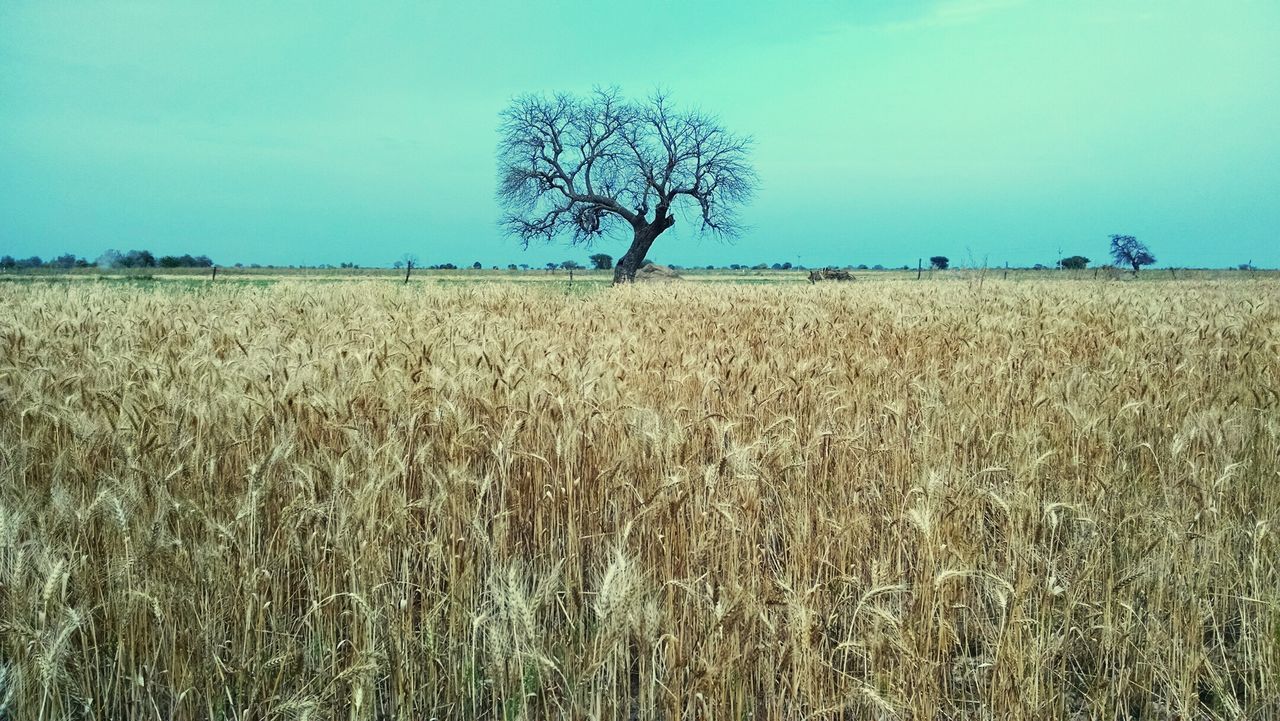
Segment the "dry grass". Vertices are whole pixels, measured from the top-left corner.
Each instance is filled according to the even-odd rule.
[[[639,288],[572,297],[519,286],[398,287],[365,283],[173,292],[94,286],[0,286],[0,677],[0,719],[319,719],[331,718],[950,719],[1275,718],[1280,712],[1280,308],[1274,281],[1159,283],[1000,283]]]

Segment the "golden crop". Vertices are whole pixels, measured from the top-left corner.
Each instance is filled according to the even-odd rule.
[[[93,284],[0,286],[0,719],[636,718],[641,719],[970,719],[1265,718],[1280,716],[1280,304],[1273,281],[1204,282],[883,282],[772,288],[691,284],[568,295],[513,285],[405,286],[367,282],[155,292]]]

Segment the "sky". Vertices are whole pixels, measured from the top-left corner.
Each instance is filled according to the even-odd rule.
[[[1065,254],[1105,261],[1110,233],[1135,235],[1169,266],[1280,265],[1280,2],[1265,0],[860,0],[797,3],[748,0],[641,3],[559,2],[48,2],[0,1],[0,255],[98,255],[107,248],[210,255],[217,263],[388,265],[409,252],[427,263],[540,264],[603,252],[621,256],[629,238],[605,239],[588,250],[562,243],[525,248],[502,233],[495,192],[498,113],[518,94],[614,87],[638,99],[664,89],[678,106],[712,112],[732,131],[752,137],[760,188],[741,214],[747,230],[728,243],[680,223],[656,242],[649,257],[683,265],[754,263],[915,265],[917,258],[944,254],[960,265],[1050,264]]]

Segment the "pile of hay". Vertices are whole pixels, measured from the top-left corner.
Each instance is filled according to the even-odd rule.
[[[673,269],[665,265],[653,264],[649,264],[639,268],[636,273],[635,278],[635,282],[673,281],[684,280],[683,276]]]

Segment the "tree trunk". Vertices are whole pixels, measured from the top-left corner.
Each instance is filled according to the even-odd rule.
[[[674,224],[674,217],[667,215],[659,214],[653,223],[637,224],[634,230],[633,242],[624,255],[618,261],[615,267],[613,284],[618,285],[634,282],[636,273],[643,262],[650,247],[659,235]]]

